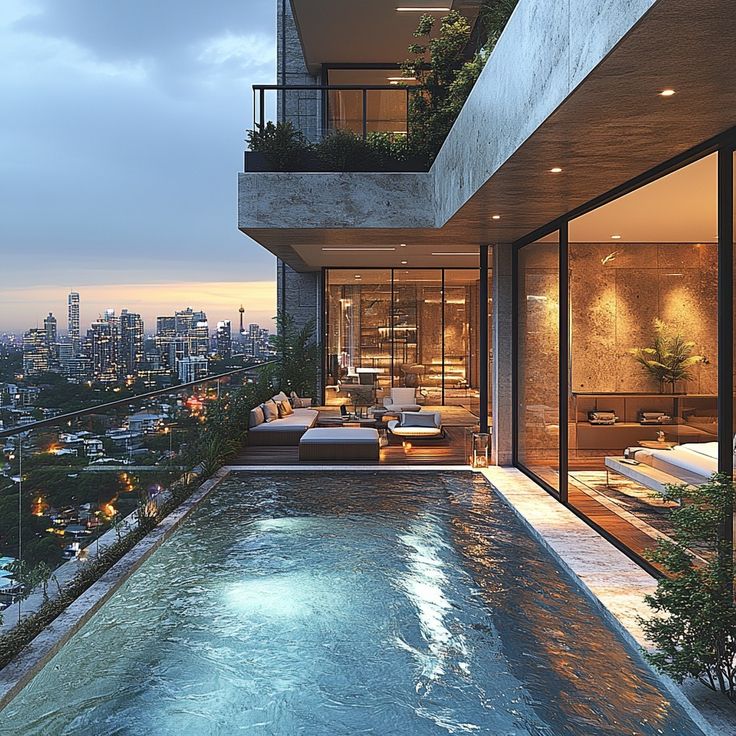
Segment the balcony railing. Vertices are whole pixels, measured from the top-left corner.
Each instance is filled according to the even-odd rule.
[[[292,122],[296,128],[302,131],[310,142],[317,142],[332,130],[344,130],[349,131],[365,139],[370,133],[406,134],[409,102],[413,86],[401,85],[275,85],[253,85],[253,119],[256,126],[262,130],[269,118]]]
[[[419,91],[416,86],[399,84],[381,85],[280,85],[253,85],[253,110],[254,134],[261,133],[260,139],[245,156],[245,172],[291,171],[426,171],[428,163],[410,149],[409,112],[411,96]],[[270,129],[268,122],[291,123],[294,131]],[[328,137],[335,132],[351,133],[333,144]]]
[[[256,380],[265,363],[244,367],[184,384],[148,392],[0,431],[0,630],[0,635],[21,615],[20,601],[37,582],[30,573],[42,566],[47,571],[43,595],[35,592],[23,607],[25,613],[39,608],[50,593],[70,583],[80,570],[77,560],[96,560],[123,538],[144,525],[141,515],[162,508],[202,462],[203,437],[209,437],[213,430],[209,418],[228,416],[236,402],[230,400],[243,386]],[[3,609],[16,601],[17,615],[2,619]]]

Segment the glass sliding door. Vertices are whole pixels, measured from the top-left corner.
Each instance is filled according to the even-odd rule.
[[[391,330],[391,271],[387,269],[329,269],[326,274],[327,327],[325,380],[325,400],[328,405],[349,404],[353,398],[348,386],[366,386],[356,390],[371,395],[364,397],[371,403],[375,402],[376,394],[390,387],[392,355]]]
[[[655,495],[665,475],[672,484],[703,481],[715,470],[718,442],[718,282],[717,157],[714,153],[569,222],[570,386],[568,477],[568,501],[575,509],[640,557],[653,545],[660,532],[670,533],[669,510],[674,504]]]
[[[475,269],[455,269],[445,270],[444,283],[444,375],[443,392],[445,405],[463,406],[479,417],[480,405],[480,367],[479,340],[480,294],[479,271]]]
[[[352,388],[356,385],[371,385],[370,403],[380,404],[392,387],[415,388],[418,403],[428,406],[453,405],[467,410],[470,422],[480,414],[479,397],[481,361],[478,348],[479,300],[479,269],[349,269],[333,268],[325,271],[325,400],[328,405],[350,404],[354,393],[368,390]]]
[[[542,240],[527,245],[518,250],[517,285],[517,354],[516,451],[517,462],[546,483],[550,488],[560,493],[560,428],[559,424],[560,404],[559,384],[560,344],[559,334],[560,302],[559,296],[560,270],[559,237],[556,233]]]
[[[442,271],[438,269],[421,270],[395,270],[393,286],[393,385],[397,387],[414,387],[427,404],[438,405],[442,403],[443,359],[443,329]]]

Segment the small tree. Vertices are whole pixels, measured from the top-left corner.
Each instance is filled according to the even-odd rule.
[[[277,318],[277,333],[273,339],[273,346],[277,354],[277,364],[271,368],[270,377],[274,386],[287,394],[292,391],[298,394],[310,394],[316,389],[320,354],[318,345],[314,340],[315,321],[310,319],[301,327],[297,326],[292,315],[280,312]]]
[[[679,682],[687,678],[695,678],[711,689],[721,692],[736,701],[736,609],[733,596],[734,568],[732,547],[722,531],[733,522],[734,483],[730,477],[717,473],[708,482],[696,487],[669,486],[663,497],[671,499],[687,495],[687,504],[671,512],[673,531],[672,539],[659,540],[655,549],[648,553],[648,558],[663,568],[669,575],[658,582],[656,592],[645,599],[657,615],[641,622],[645,633],[657,650],[646,655],[650,662]],[[694,546],[703,551],[705,562],[696,559],[691,550]]]

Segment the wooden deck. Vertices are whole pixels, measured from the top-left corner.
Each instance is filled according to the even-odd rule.
[[[468,461],[465,455],[465,427],[445,426],[446,438],[441,440],[412,441],[411,448],[406,448],[394,438],[387,447],[381,449],[379,461],[333,461],[335,462],[319,461],[320,465],[348,465],[467,465]],[[259,466],[270,465],[299,465],[298,446],[246,446],[230,461],[230,465],[255,465]]]

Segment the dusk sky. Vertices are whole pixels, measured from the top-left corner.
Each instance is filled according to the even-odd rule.
[[[252,84],[275,82],[275,3],[267,0],[0,0],[0,283],[0,331],[20,331],[40,323],[50,309],[66,329],[66,293],[73,288],[81,293],[83,327],[106,307],[142,312],[149,332],[155,316],[188,306],[207,310],[210,322],[227,317],[237,321],[240,302],[246,307],[246,320],[270,326],[275,310],[275,259],[237,230],[237,174],[242,167],[245,131],[251,126]]]

